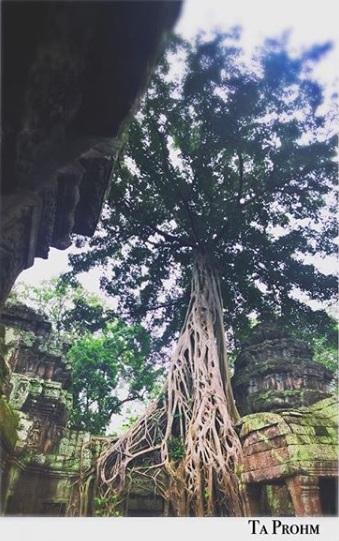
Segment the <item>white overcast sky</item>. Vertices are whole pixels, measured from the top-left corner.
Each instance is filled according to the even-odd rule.
[[[319,75],[324,82],[330,83],[338,76],[339,56],[337,43],[338,39],[339,2],[336,0],[186,0],[182,13],[175,30],[186,38],[191,38],[200,30],[210,31],[215,29],[226,30],[230,27],[236,25],[242,26],[243,30],[244,45],[250,50],[258,44],[266,37],[273,37],[288,29],[291,30],[291,45],[299,49],[314,43],[331,40],[335,45],[334,49],[322,63]],[[48,260],[36,259],[33,267],[25,271],[19,276],[18,281],[28,284],[37,285],[42,281],[58,275],[67,269],[68,254],[77,250],[71,248],[63,252],[52,248]],[[100,273],[100,269],[95,269],[80,278],[85,287],[91,291],[99,293],[98,280]],[[324,272],[334,271],[335,267],[334,260],[318,258],[317,265]]]

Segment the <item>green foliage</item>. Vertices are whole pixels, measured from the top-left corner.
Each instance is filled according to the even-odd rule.
[[[314,356],[313,360],[322,364],[334,372],[338,371],[338,324],[335,318],[321,311],[316,311],[314,314],[314,320],[310,322],[303,318],[299,318],[287,325],[291,330],[295,336],[308,342],[312,348]]]
[[[19,423],[19,416],[17,412],[12,409],[12,407],[8,401],[4,396],[0,396],[0,432],[10,446],[14,447],[18,436],[17,431]]]
[[[96,335],[87,334],[76,340],[66,355],[72,364],[74,409],[72,419],[73,427],[80,429],[84,429],[96,434],[102,434],[108,426],[112,415],[120,412],[123,404],[136,399],[142,400],[151,389],[157,377],[159,372],[152,364],[148,357],[150,349],[150,339],[143,327],[139,325],[127,325],[119,320],[114,320],[103,328],[101,333]],[[122,394],[128,395],[124,398],[120,398]]]
[[[114,318],[114,313],[106,308],[97,296],[85,290],[80,284],[75,281],[69,281],[62,276],[59,276],[50,280],[41,282],[40,286],[33,286],[20,283],[15,286],[9,298],[9,302],[21,302],[33,308],[43,315],[51,322],[53,331],[52,338],[55,347],[61,346],[63,341],[72,341],[73,338],[88,332],[94,332],[102,328],[106,322]]]
[[[168,446],[169,456],[172,461],[178,461],[184,457],[185,455],[185,445],[183,440],[179,437],[172,436],[168,441]]]
[[[261,319],[277,315],[290,322],[300,316],[317,325],[317,318],[308,305],[295,299],[296,288],[321,302],[332,298],[336,291],[335,276],[322,274],[311,264],[305,264],[304,255],[333,254],[336,231],[332,209],[322,213],[336,180],[335,145],[326,116],[321,113],[323,90],[312,76],[312,70],[329,48],[328,44],[315,46],[299,55],[290,55],[286,40],[268,40],[257,52],[251,65],[243,60],[239,30],[217,35],[208,42],[199,37],[192,45],[176,38],[155,74],[140,111],[130,126],[126,146],[114,173],[109,197],[100,230],[82,254],[71,256],[74,272],[83,272],[96,265],[103,269],[101,283],[106,292],[119,299],[119,309],[126,319],[145,322],[152,328],[164,331],[158,344],[166,344],[180,328],[188,302],[192,261],[197,251],[207,253],[221,277],[221,289],[225,311],[225,322],[237,340],[248,327],[253,312]],[[169,63],[170,56],[182,59],[182,71],[174,73]]]
[[[94,497],[95,511],[95,516],[100,517],[118,517],[123,515],[119,509],[120,502],[116,494],[113,494],[107,497]]]
[[[325,336],[317,337],[313,338],[314,356],[314,360],[322,364],[334,372],[338,370],[338,349],[336,345],[329,345]]]
[[[129,430],[129,428],[130,428],[135,424],[139,417],[138,415],[130,414],[125,418],[125,419],[123,423],[122,424],[122,429],[125,431]]]

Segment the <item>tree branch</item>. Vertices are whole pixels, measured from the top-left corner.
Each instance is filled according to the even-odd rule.
[[[169,307],[178,304],[184,304],[184,299],[180,298],[173,301],[171,301],[164,303],[159,304],[146,309],[145,308],[145,312],[153,311],[158,309],[163,308]]]
[[[174,242],[178,244],[183,247],[193,247],[194,245],[188,241],[185,241],[178,237],[169,233],[163,231],[158,227],[152,224],[148,223],[147,222],[147,227],[149,227],[153,232],[163,236],[165,239],[172,243]]]
[[[194,222],[191,210],[190,209],[187,200],[182,193],[179,186],[175,181],[175,173],[169,159],[169,154],[165,139],[163,135],[159,130],[155,123],[154,119],[147,115],[150,123],[157,133],[159,138],[162,154],[162,163],[164,172],[167,178],[167,183],[171,177],[176,191],[177,191],[181,200],[183,204],[190,223],[195,243],[188,244],[193,247],[200,244],[196,228]]]
[[[138,399],[142,400],[143,398],[143,396],[138,394],[134,394],[136,395],[132,395],[123,400],[122,399],[119,403],[119,407],[125,403],[131,401]]]

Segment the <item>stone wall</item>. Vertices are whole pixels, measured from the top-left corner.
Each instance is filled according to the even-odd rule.
[[[50,353],[44,349],[40,349],[41,345],[36,341],[32,346],[28,346],[22,343],[19,343],[9,359],[9,364],[15,376],[34,378],[45,380],[50,380],[61,385],[63,389],[69,389],[71,382],[71,367],[61,354]]]
[[[84,492],[80,492],[79,478],[92,470],[105,438],[96,438],[85,432],[69,429],[68,421],[72,408],[72,395],[70,391],[71,378],[70,367],[61,354],[49,353],[44,347],[41,338],[48,343],[50,324],[33,310],[22,306],[5,308],[3,320],[13,327],[40,335],[40,341],[37,336],[32,346],[20,342],[10,355],[3,356],[1,366],[6,367],[6,372],[0,374],[1,393],[0,400],[0,467],[1,487],[0,510],[3,515],[86,515],[93,512],[93,494],[89,497],[90,492],[93,488],[93,483]]]
[[[87,516],[93,512],[93,505],[94,493],[90,494],[92,487],[85,493],[80,492],[79,481],[81,474],[87,474],[91,467],[95,472],[95,461],[100,450],[95,439],[88,433],[73,430],[59,426],[53,433],[53,428],[48,429],[45,423],[36,423],[36,418],[32,418],[30,414],[16,410],[12,410],[18,417],[16,433],[17,437],[15,445],[10,446],[8,442],[1,445],[8,450],[4,455],[1,474],[2,478],[3,491],[1,503],[1,514],[13,516],[19,515],[66,516]],[[93,477],[88,479],[93,482]]]
[[[241,419],[238,428],[244,456],[241,471],[241,479],[248,502],[247,514],[256,516],[266,514],[274,515],[311,516],[326,514],[326,509],[331,509],[333,514],[338,511],[335,489],[338,476],[338,397],[331,397],[320,401],[307,408],[292,408],[275,413],[265,412],[247,415]],[[332,486],[332,491],[325,492],[320,489],[325,481]]]

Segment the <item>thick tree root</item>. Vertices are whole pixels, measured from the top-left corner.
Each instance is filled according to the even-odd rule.
[[[196,261],[192,282],[192,294],[185,321],[174,353],[168,378],[162,397],[152,404],[136,424],[99,458],[98,471],[103,492],[113,490],[119,493],[125,492],[129,476],[141,475],[154,479],[159,492],[169,501],[174,514],[178,516],[216,516],[225,515],[242,516],[243,508],[236,471],[241,457],[241,445],[233,427],[237,414],[233,399],[226,359],[226,351],[221,298],[218,278],[201,255]]]

